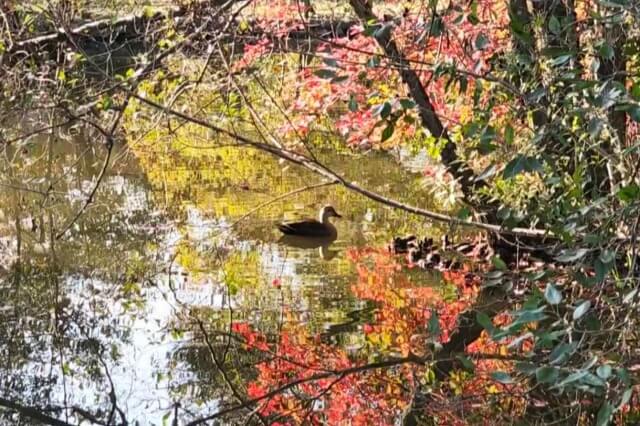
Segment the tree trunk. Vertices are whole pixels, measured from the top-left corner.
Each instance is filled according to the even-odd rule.
[[[484,181],[478,181],[472,169],[458,157],[456,144],[452,141],[437,114],[416,72],[411,68],[409,63],[397,46],[391,35],[391,29],[386,30],[382,27],[375,35],[376,40],[387,57],[396,62],[402,79],[408,89],[411,96],[418,106],[422,125],[436,138],[443,138],[446,142],[441,154],[441,160],[449,172],[460,184],[466,201],[475,205],[473,198],[475,190],[485,185]],[[370,3],[365,0],[350,0],[351,5],[359,19],[363,22],[378,21],[372,11]]]

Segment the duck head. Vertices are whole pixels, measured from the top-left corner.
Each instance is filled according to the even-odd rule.
[[[319,214],[319,221],[322,223],[327,223],[329,218],[334,217],[339,218],[343,217],[341,215],[337,213],[333,206],[328,205],[323,207],[322,207]]]

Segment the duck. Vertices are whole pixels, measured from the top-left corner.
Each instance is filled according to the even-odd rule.
[[[286,222],[278,223],[276,226],[283,234],[301,237],[320,238],[328,238],[333,239],[337,238],[337,228],[328,220],[333,217],[338,218],[343,217],[330,205],[326,205],[320,209],[319,213],[318,220],[312,219],[305,219],[300,221]]]

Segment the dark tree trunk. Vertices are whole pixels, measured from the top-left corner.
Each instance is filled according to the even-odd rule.
[[[397,46],[391,35],[391,29],[387,30],[382,29],[376,33],[376,41],[387,57],[396,62],[399,67],[399,72],[403,81],[407,87],[412,98],[418,106],[422,126],[428,130],[435,138],[443,138],[446,142],[441,154],[441,160],[447,169],[460,183],[466,201],[473,204],[474,191],[486,183],[477,180],[474,172],[467,164],[458,157],[456,144],[449,136],[447,130],[443,125],[433,106],[427,93],[418,76]],[[372,11],[370,2],[363,0],[350,0],[350,4],[358,17],[362,22],[378,21]],[[494,216],[490,211],[489,215]]]

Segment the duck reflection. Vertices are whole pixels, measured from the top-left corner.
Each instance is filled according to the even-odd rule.
[[[279,244],[300,249],[318,249],[321,258],[326,261],[329,261],[335,257],[339,252],[339,250],[330,250],[329,247],[335,240],[336,236],[326,237],[305,237],[293,235],[283,235],[278,241]]]

